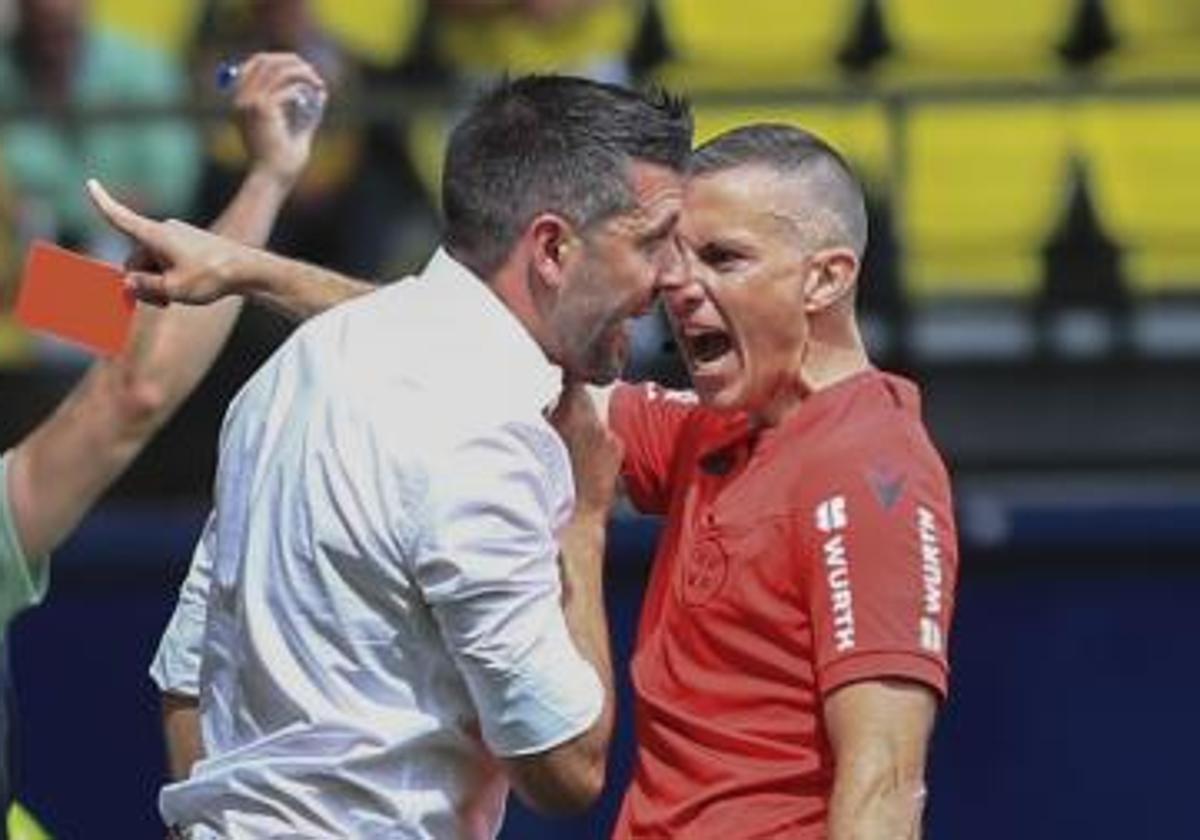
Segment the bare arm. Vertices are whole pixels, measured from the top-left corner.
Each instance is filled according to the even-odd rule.
[[[586,809],[603,790],[615,706],[608,630],[603,597],[603,565],[607,516],[612,502],[622,448],[600,423],[593,405],[581,386],[570,386],[565,390],[552,419],[571,451],[576,487],[576,505],[571,520],[560,535],[563,607],[569,631],[582,656],[592,665],[604,685],[605,699],[602,713],[589,730],[565,744],[539,754],[506,760],[509,777],[521,798],[540,810],[558,814]]]
[[[919,840],[925,796],[924,778],[927,746],[938,704],[932,690],[920,684],[898,680],[872,680],[845,686],[835,691],[825,702],[824,715],[834,753],[835,775],[829,818],[829,840]]]
[[[172,780],[183,780],[189,776],[193,765],[203,757],[203,748],[200,735],[198,698],[170,693],[163,693],[162,701],[163,728],[167,749],[168,772]]]
[[[261,302],[294,319],[305,320],[348,300],[375,290],[374,285],[316,266],[289,260],[264,253],[265,259],[262,268],[240,289],[239,293]]]
[[[10,472],[10,497],[17,530],[26,554],[34,559],[52,550],[74,527],[99,496],[117,478],[198,383],[219,353],[240,310],[240,301],[230,300],[208,308],[161,311],[143,308],[136,318],[133,338],[124,352],[112,360],[97,362],[53,414],[13,450]],[[212,229],[247,243],[262,244],[307,155],[311,137],[287,138],[280,109],[289,85],[300,79],[320,85],[320,78],[300,59],[277,56],[250,64],[236,104],[255,163],[234,200]]]
[[[139,242],[140,246],[155,254],[160,268],[128,274],[127,281],[136,298],[159,307],[170,304],[209,305],[230,297],[251,297],[295,320],[305,320],[343,302],[375,290],[374,285],[316,265],[275,255],[218,229],[207,232],[177,220],[156,221],[140,215],[113,198],[99,183],[90,180],[87,187],[95,204],[113,226]]]
[[[145,301],[161,305],[171,302],[198,305],[212,303],[228,296],[247,296],[255,298],[296,319],[306,319],[342,302],[374,290],[373,285],[312,264],[286,258],[232,240],[219,232],[211,233],[177,220],[156,221],[140,215],[114,199],[95,181],[87,184],[93,200],[112,225],[133,238],[155,255],[163,268],[155,272],[140,272],[130,275],[129,282],[136,296]]]

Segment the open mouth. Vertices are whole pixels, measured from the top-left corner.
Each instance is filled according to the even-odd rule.
[[[728,333],[721,330],[707,330],[689,334],[686,339],[689,355],[696,364],[707,364],[718,360],[732,350],[732,341]]]

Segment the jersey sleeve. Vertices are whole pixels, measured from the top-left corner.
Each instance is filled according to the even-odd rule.
[[[697,402],[694,394],[686,391],[672,391],[652,383],[618,385],[611,396],[608,420],[612,430],[622,441],[624,448],[622,479],[629,498],[639,511],[650,514],[665,514],[670,500],[670,477],[679,438],[685,422],[695,409]]]
[[[927,442],[874,443],[872,451],[825,463],[818,484],[823,490],[800,521],[812,560],[810,595],[818,685],[824,695],[847,683],[871,679],[898,678],[926,684],[944,698],[948,687],[947,645],[957,574],[958,555],[949,480],[939,458]]]

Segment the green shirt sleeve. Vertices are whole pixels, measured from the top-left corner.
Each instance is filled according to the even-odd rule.
[[[0,634],[12,618],[23,609],[38,603],[44,598],[49,582],[49,569],[48,556],[27,560],[17,538],[8,496],[8,474],[9,453],[5,453],[0,459]]]

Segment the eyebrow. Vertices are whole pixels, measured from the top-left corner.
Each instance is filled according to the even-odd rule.
[[[642,241],[652,241],[666,236],[675,225],[679,217],[679,211],[673,211],[668,215],[657,223],[649,230],[643,233],[641,237]]]

